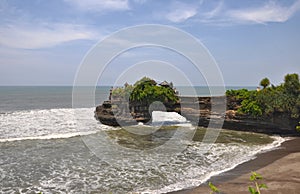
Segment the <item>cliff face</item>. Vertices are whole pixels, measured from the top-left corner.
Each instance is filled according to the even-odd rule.
[[[128,125],[133,125],[139,122],[146,123],[151,122],[152,117],[151,116],[151,111],[159,111],[176,112],[180,114],[180,103],[173,103],[155,104],[150,107],[151,110],[149,112],[149,105],[146,103],[141,103],[137,102],[128,104],[128,102],[120,100],[112,101],[104,101],[103,104],[96,107],[95,118],[105,125],[115,126]]]
[[[272,116],[256,118],[246,115],[237,114],[237,110],[241,102],[230,98],[226,98],[226,113],[220,114],[212,111],[212,106],[217,110],[219,105],[220,107],[225,104],[225,97],[180,97],[180,103],[170,104],[163,104],[166,108],[164,110],[163,106],[156,105],[149,111],[148,105],[140,103],[130,104],[129,106],[126,102],[118,101],[106,101],[101,105],[96,107],[95,118],[105,125],[115,126],[136,124],[138,122],[146,123],[151,122],[151,112],[157,110],[179,113],[198,126],[207,127],[210,122],[221,122],[224,118],[223,128],[235,130],[256,132],[269,134],[292,135],[297,135],[295,128],[297,121],[289,118],[289,116],[283,113],[273,114]]]

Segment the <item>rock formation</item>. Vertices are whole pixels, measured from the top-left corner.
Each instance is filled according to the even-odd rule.
[[[223,128],[233,130],[257,132],[262,133],[269,134],[292,135],[297,135],[295,128],[297,121],[290,119],[286,114],[279,114],[266,117],[255,118],[248,115],[237,114],[237,110],[240,105],[240,102],[233,99],[221,97],[179,97],[179,102],[174,104],[164,104],[166,111],[179,113],[198,126],[207,127],[213,117],[213,122],[220,122],[224,119]],[[162,110],[162,106],[158,106],[149,111],[148,105],[142,103],[128,104],[128,102],[119,100],[121,101],[105,101],[103,104],[96,107],[95,118],[105,125],[116,126],[137,124],[137,122],[141,122],[146,123],[151,122],[151,111]],[[226,113],[221,114],[210,111],[212,106],[217,106],[222,103],[226,103]],[[200,107],[197,109],[194,107]]]

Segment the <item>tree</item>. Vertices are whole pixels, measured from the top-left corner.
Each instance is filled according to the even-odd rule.
[[[264,89],[270,85],[270,82],[268,78],[265,78],[261,80],[260,83],[260,84]]]
[[[140,102],[150,104],[155,101],[159,101],[163,103],[175,103],[179,100],[178,97],[175,92],[171,87],[166,87],[158,86],[156,82],[149,78],[145,77],[135,83],[132,91],[129,98],[130,102]]]
[[[299,78],[298,74],[287,74],[284,79],[284,83],[278,86],[267,87],[270,83],[268,78],[263,78],[260,84],[265,88],[262,92],[253,91],[249,91],[244,89],[238,90],[230,90],[226,92],[226,95],[235,100],[239,103],[238,113],[247,114],[256,117],[268,117],[272,116],[277,113],[281,114],[285,114],[291,118],[296,119],[300,118],[300,85]]]
[[[154,82],[156,81],[150,78],[145,76],[145,77],[142,78],[134,83],[134,87],[138,86],[138,85],[147,83],[152,85],[156,85],[158,83]]]
[[[300,93],[300,85],[299,78],[298,74],[294,73],[295,74],[287,74],[284,79],[284,81],[285,81],[283,85],[284,89],[287,93],[295,95],[299,95]]]

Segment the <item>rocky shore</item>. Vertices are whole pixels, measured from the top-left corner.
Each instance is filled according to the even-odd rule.
[[[143,103],[128,104],[128,102],[120,100],[114,100],[106,101],[101,105],[97,106],[95,112],[95,118],[105,125],[116,126],[137,124],[137,122],[141,122],[146,123],[151,122],[151,112],[156,110],[172,112],[176,112],[182,115],[193,123],[206,128],[211,121],[216,122],[222,122],[224,119],[223,128],[225,129],[255,132],[269,134],[276,134],[289,136],[293,135],[297,135],[295,128],[297,121],[289,118],[286,114],[282,113],[274,114],[270,116],[256,118],[249,115],[238,114],[237,110],[240,105],[240,102],[234,99],[222,97],[179,97],[179,102],[174,104],[163,104],[164,106],[160,104],[149,109],[148,105],[142,104]],[[226,112],[220,113],[212,111],[212,107],[217,110],[219,106],[223,106],[226,102]]]

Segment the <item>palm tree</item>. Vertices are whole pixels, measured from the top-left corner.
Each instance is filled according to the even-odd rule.
[[[270,85],[270,80],[267,78],[265,78],[260,81],[260,85],[265,89],[266,87]]]

